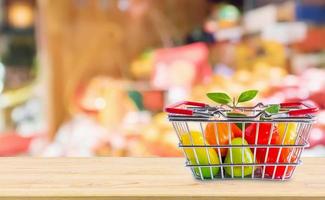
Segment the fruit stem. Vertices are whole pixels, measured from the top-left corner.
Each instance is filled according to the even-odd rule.
[[[235,109],[236,105],[236,100],[234,96],[233,98],[233,109]]]

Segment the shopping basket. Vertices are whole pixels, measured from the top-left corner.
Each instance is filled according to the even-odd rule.
[[[203,180],[220,179],[257,179],[280,180],[286,180],[291,178],[297,165],[301,164],[300,156],[302,152],[308,145],[308,139],[312,125],[315,121],[315,117],[313,114],[317,112],[318,108],[309,106],[303,103],[281,103],[279,112],[275,114],[268,113],[265,109],[270,106],[260,103],[251,107],[233,107],[226,105],[212,106],[202,103],[185,101],[170,106],[165,109],[168,114],[168,119],[172,124],[179,140],[179,146],[183,151],[186,161],[186,166],[190,168],[195,178]],[[234,111],[241,114],[230,114]],[[235,132],[232,128],[236,128],[237,134]]]

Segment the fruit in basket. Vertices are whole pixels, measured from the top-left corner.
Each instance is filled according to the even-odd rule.
[[[271,131],[272,123],[258,123],[260,124],[254,123],[252,124],[246,128],[245,133],[245,138],[249,144],[260,144],[268,144],[269,140],[270,136],[271,137],[270,144],[280,144],[280,140],[276,125],[274,127],[272,133],[272,137],[271,135]],[[260,163],[264,163],[266,154],[266,148],[256,148],[256,160]],[[268,157],[272,156],[274,156],[270,154],[271,150],[276,148],[270,148],[270,151]],[[252,149],[252,152],[254,152],[254,149]]]
[[[278,123],[278,130],[281,143],[283,140],[283,144],[288,145],[294,145],[297,137],[297,126],[298,124],[294,122],[290,122],[286,123]],[[282,155],[283,159],[290,159],[287,157],[289,157],[292,150],[292,148],[283,148],[281,152],[281,157]]]
[[[295,144],[295,142],[297,135],[297,123],[291,122],[287,122],[289,123],[278,123],[277,129],[279,134],[279,140],[274,142],[277,144],[282,144],[282,140],[284,145],[291,145]],[[270,148],[269,153],[267,160],[268,163],[275,163],[277,162],[278,154],[280,153],[279,159],[278,162],[281,163],[293,163],[297,161],[296,155],[293,154],[296,152],[291,152],[295,149],[293,148],[282,148],[281,153],[279,148]],[[282,178],[285,174],[284,174],[286,166],[277,166],[276,171],[274,166],[268,166],[265,170],[265,175],[268,176],[273,176],[274,171],[275,169],[275,178]],[[288,166],[287,169],[288,167],[286,174],[288,174],[292,173],[290,172],[295,168],[292,166]],[[290,159],[290,154],[292,154],[291,158]]]
[[[205,130],[205,137],[208,143],[212,145],[225,145],[229,144],[229,126],[230,126],[231,133],[230,138],[231,141],[231,138],[240,137],[241,137],[242,133],[240,129],[238,128],[236,124],[232,123],[208,123]],[[227,148],[220,148],[220,153],[222,157],[223,156],[226,156],[227,152]],[[217,140],[216,133],[218,137],[218,142]],[[219,151],[218,149],[217,149],[216,150],[218,153]]]
[[[253,163],[253,155],[249,147],[240,147],[238,148],[233,148],[229,150],[225,159],[225,163],[228,164],[244,164]],[[244,166],[243,172],[242,170],[242,166],[234,166],[233,169],[233,175],[236,177],[241,177],[242,175],[246,176],[252,174],[253,170],[253,166]],[[235,138],[231,141],[231,145],[248,145],[247,141],[246,140],[239,137]],[[225,171],[230,175],[232,174],[232,170],[231,167],[225,167]]]
[[[229,117],[244,117],[247,115],[245,114],[237,111],[235,112],[228,112],[227,115]],[[242,130],[242,129],[244,125],[244,123],[235,123],[240,130]],[[248,123],[246,126],[249,125]]]
[[[297,136],[297,123],[293,122],[290,122],[286,123],[278,123],[278,131],[280,136],[280,140],[282,141],[284,136],[285,136],[283,145],[284,144],[290,144],[290,145],[294,144]]]
[[[263,122],[261,123],[253,123],[248,126],[245,130],[245,138],[249,144],[255,144],[255,140],[256,140],[256,144],[268,144],[268,141],[271,134],[271,131],[272,123]],[[279,140],[279,135],[277,130],[277,126],[276,128],[275,124],[272,132],[271,145],[272,144],[274,144],[274,142],[272,143],[272,141],[277,140]]]
[[[267,152],[267,148],[256,148],[256,159],[258,163],[267,163],[269,164],[276,163],[278,158],[278,163],[296,162],[296,157],[294,154],[289,161],[290,152],[292,151],[292,148],[282,148],[281,153],[279,148],[270,148]],[[268,144],[269,136],[270,138],[272,123],[260,123],[258,133],[257,144]],[[256,135],[257,127],[257,123],[253,123],[247,128],[245,132],[245,138],[249,144],[255,144]],[[278,126],[275,125],[273,129],[272,137],[270,141],[270,145],[280,145],[282,141],[279,132]],[[278,166],[275,173],[275,178],[281,178],[284,174],[285,166]],[[271,177],[273,176],[273,172],[275,168],[274,166],[266,166],[265,169],[265,175]],[[294,167],[290,166],[287,170],[287,174],[291,172]],[[267,153],[267,159],[265,158]],[[282,131],[283,126],[280,130]],[[281,154],[278,156],[279,152]],[[254,149],[251,150],[254,152]]]
[[[265,176],[270,177],[272,178],[275,169],[275,174],[274,177],[277,178],[282,178],[285,174],[285,176],[291,174],[291,173],[295,166],[288,166],[287,168],[286,175],[285,173],[284,175],[286,166],[277,166],[276,169],[275,168],[275,166],[269,166],[265,167]],[[290,161],[289,158],[289,153],[287,153],[283,152],[287,150],[283,149],[282,148],[281,154],[279,158],[278,163],[295,163],[297,162],[297,158],[296,155],[292,155]],[[279,148],[271,148],[269,151],[269,155],[267,159],[267,163],[276,163],[276,161],[279,151],[280,151]]]
[[[184,148],[185,153],[188,159],[192,165],[204,165],[215,164],[219,164],[219,158],[217,154],[212,148],[199,147],[196,147],[192,148]],[[181,141],[182,145],[209,145],[209,143],[205,141],[203,137],[201,132],[196,131],[192,131],[189,133],[183,133],[181,136]],[[212,178],[218,174],[219,170],[219,167],[212,167],[210,172],[210,167],[201,167],[202,176],[207,179]],[[195,173],[199,175],[200,174],[200,170],[198,167],[194,167],[194,169]],[[211,170],[212,172],[213,177],[211,175]],[[195,156],[195,152],[196,154],[197,156]],[[209,161],[210,158],[210,163]]]

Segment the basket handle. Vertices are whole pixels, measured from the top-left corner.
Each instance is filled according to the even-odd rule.
[[[303,109],[292,110],[288,112],[288,115],[291,116],[298,116],[302,115],[311,114],[318,112],[319,109],[318,108],[314,106],[306,105],[305,103],[299,102],[289,102],[285,103],[281,103],[280,106],[283,108],[287,108],[301,106],[307,107]]]
[[[192,115],[193,115],[193,111],[185,108],[178,108],[185,105],[186,106],[191,106],[204,107],[208,105],[203,103],[198,102],[186,101],[181,101],[166,107],[165,110],[166,112],[174,114]]]
[[[167,112],[173,114],[193,115],[193,110],[188,109],[184,108],[180,108],[178,107],[185,106],[190,106],[205,107],[208,105],[203,103],[198,102],[186,101],[181,101],[166,107],[165,110]],[[284,102],[286,103],[282,103],[279,105],[283,108],[287,108],[301,106],[307,107],[303,109],[292,110],[287,113],[290,116],[298,116],[302,115],[311,114],[318,112],[319,109],[317,107],[313,106],[306,105],[305,103],[299,102]]]

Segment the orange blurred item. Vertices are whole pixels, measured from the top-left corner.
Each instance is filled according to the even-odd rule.
[[[127,91],[129,83],[127,81],[115,79],[104,76],[96,76],[90,80],[85,88],[81,97],[78,101],[80,101],[79,105],[83,110],[94,111],[97,115],[97,119],[99,123],[108,128],[119,127],[127,113],[134,111],[136,111],[136,107],[132,101],[128,96],[128,92]]]
[[[164,92],[161,90],[151,90],[147,91],[143,91],[142,94],[143,98],[143,102],[145,109],[155,112],[157,112],[163,110],[164,102]]]

